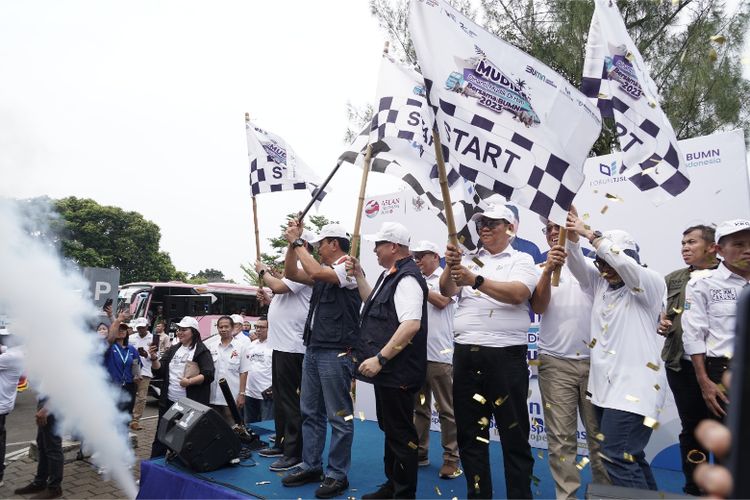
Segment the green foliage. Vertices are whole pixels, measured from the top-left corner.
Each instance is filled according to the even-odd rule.
[[[234,280],[227,280],[224,276],[223,272],[212,268],[207,268],[209,269],[202,270],[188,278],[186,282],[194,284],[213,283],[225,282],[230,283],[234,283]]]
[[[175,268],[168,253],[159,250],[160,230],[157,224],[145,219],[137,212],[127,212],[117,207],[103,206],[91,199],[83,199],[69,197],[53,202],[53,207],[61,217],[52,223],[53,240],[58,244],[63,255],[83,267],[93,267],[116,268],[121,271],[120,283],[140,281],[167,281],[186,277],[184,273],[179,273]]]
[[[681,0],[677,2],[646,0],[617,0],[629,33],[650,67],[650,73],[661,93],[662,107],[669,118],[679,139],[705,135],[718,131],[740,128],[750,132],[750,81],[742,77],[741,53],[745,44],[750,20],[750,5],[747,0],[740,0],[730,11],[722,0]],[[564,76],[575,86],[580,87],[587,38],[594,2],[577,0],[480,0],[480,16],[487,29],[545,63]],[[417,62],[407,28],[407,0],[370,0],[371,10],[392,41],[392,52],[412,63]],[[613,121],[605,120],[601,136],[594,146],[592,153],[597,155],[611,153],[617,146]],[[452,2],[459,9],[473,18],[468,0]],[[711,41],[714,35],[723,35],[724,41]]]

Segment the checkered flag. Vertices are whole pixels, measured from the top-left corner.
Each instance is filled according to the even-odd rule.
[[[307,189],[316,200],[316,208],[326,195],[326,191],[322,191],[318,195],[319,178],[294,152],[282,138],[258,127],[248,121],[246,127],[250,172],[249,177],[252,196],[262,193]]]
[[[458,171],[460,176],[474,185],[481,199],[497,194],[559,224],[564,224],[570,204],[584,180],[583,164],[601,129],[600,113],[584,96],[561,76],[539,61],[486,31],[442,0],[410,3],[409,28],[424,79],[428,108],[434,112],[445,161]]]
[[[629,35],[616,4],[607,0],[596,0],[587,43],[581,90],[600,110],[603,117],[613,118],[617,125],[619,142],[622,150],[620,171],[640,190],[648,194],[652,200],[657,205],[682,193],[690,184],[687,167],[679,150],[676,137],[670,122],[658,104],[658,89],[648,73],[644,60]]]

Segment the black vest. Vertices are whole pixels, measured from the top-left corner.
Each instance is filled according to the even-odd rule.
[[[409,344],[402,346],[399,354],[389,361],[374,378],[365,377],[357,372],[357,377],[362,380],[386,387],[421,387],[425,381],[426,371],[427,313],[427,297],[428,291],[425,280],[413,259],[410,257],[399,260],[395,265],[395,271],[381,276],[372,290],[378,290],[374,297],[370,295],[364,305],[360,320],[361,336],[358,346],[357,358],[360,362],[375,355],[388,343],[400,324],[395,308],[394,297],[397,285],[403,277],[412,276],[416,279],[423,291],[422,313],[420,328]]]
[[[335,349],[347,349],[355,347],[359,334],[359,311],[361,304],[361,299],[357,288],[351,289],[342,288],[338,285],[318,280],[314,284],[310,302],[310,306],[304,330],[303,340],[305,346]]]

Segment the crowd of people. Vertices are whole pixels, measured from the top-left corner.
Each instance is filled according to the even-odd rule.
[[[151,380],[160,380],[159,417],[177,400],[186,397],[213,408],[231,424],[235,423],[217,381],[225,379],[246,423],[274,419],[276,439],[257,454],[273,459],[268,470],[285,473],[281,484],[290,488],[317,482],[316,498],[332,498],[348,490],[354,432],[352,387],[355,379],[373,384],[378,425],[384,435],[384,483],[361,498],[415,498],[419,466],[429,466],[429,434],[434,399],[441,430],[442,461],[437,474],[446,481],[464,476],[469,498],[489,498],[501,494],[493,489],[490,443],[493,428],[502,445],[505,491],[508,498],[531,498],[534,461],[529,443],[529,397],[528,331],[535,314],[540,315],[538,373],[549,451],[549,465],[557,498],[576,498],[581,483],[580,470],[589,463],[595,483],[654,490],[658,487],[644,452],[670,389],[683,427],[679,437],[686,493],[702,494],[695,472],[711,453],[695,435],[701,420],[722,421],[731,402],[723,378],[733,355],[736,301],[750,280],[750,221],[742,219],[685,228],[680,244],[685,267],[663,276],[644,265],[639,246],[628,232],[614,229],[601,232],[587,226],[573,208],[568,215],[564,243],[557,223],[541,220],[549,249],[537,260],[513,247],[518,217],[508,206],[496,205],[473,217],[482,244],[476,253],[466,254],[450,243],[444,249],[430,241],[411,242],[409,229],[391,221],[369,236],[382,273],[369,277],[350,252],[351,238],[343,226],[329,223],[315,236],[293,219],[283,235],[289,242],[282,276],[258,261],[255,268],[265,288],[257,293],[269,312],[252,326],[240,315],[221,316],[216,323],[217,334],[203,341],[197,318],[183,317],[171,339],[162,318],[130,320],[125,311],[96,327],[104,347],[102,362],[114,388],[123,394],[119,408],[129,415],[128,429],[138,432]],[[39,472],[33,482],[15,493],[41,492],[42,499],[61,495],[62,464],[53,416],[46,413],[42,399],[38,413],[40,453]],[[20,356],[10,348],[0,355],[0,382],[17,378]],[[577,417],[587,430],[588,459],[578,461]],[[4,386],[0,390],[0,436],[4,448],[4,418],[12,408]],[[156,458],[168,451],[155,435],[151,455]],[[327,461],[322,457],[329,425],[331,429]]]

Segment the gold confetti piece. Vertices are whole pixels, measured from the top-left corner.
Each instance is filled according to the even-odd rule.
[[[611,252],[616,255],[620,255],[619,254],[621,250],[615,245],[611,245],[610,249],[610,253]]]
[[[582,216],[582,220],[584,220],[584,221],[588,219],[589,219],[590,216],[589,213],[584,213]]]
[[[436,485],[434,489],[438,496],[442,496],[442,495],[441,491],[437,485]]]
[[[486,403],[486,399],[481,395],[477,393],[478,394],[474,394],[473,399],[481,404],[485,404]]]
[[[584,228],[587,230],[591,230],[591,226],[586,224],[584,224]]]
[[[254,484],[258,485],[266,485],[272,483],[269,481],[259,481]]]
[[[564,462],[562,463],[566,462],[566,457],[562,456],[560,458],[560,462]]]
[[[495,400],[494,405],[497,407],[501,406],[504,402],[508,399],[509,395],[504,396],[506,397],[499,397]]]
[[[629,51],[628,51],[626,55],[625,56],[628,61],[631,62],[634,60],[634,54]]]
[[[484,266],[484,263],[477,257],[473,257],[472,260],[476,265],[480,267],[480,268]]]
[[[708,59],[712,62],[716,62],[718,58],[718,54],[716,50],[712,48],[710,48],[707,55]]]
[[[741,60],[741,64],[746,65],[750,65],[750,55],[744,55]]]
[[[680,63],[683,63],[687,53],[687,51],[683,51],[680,57]]]
[[[657,107],[657,103],[654,101],[649,101],[648,103],[651,108],[655,108]],[[644,169],[643,175],[646,175],[646,170],[650,170],[650,169],[646,169],[645,171]],[[651,167],[651,170],[653,168],[655,167]]]
[[[603,433],[599,433],[595,434],[594,438],[599,441],[602,442],[605,440],[605,437]]]
[[[549,409],[551,408],[551,404],[548,402],[546,403],[545,404],[545,408]]]
[[[342,410],[338,410],[335,414],[337,416],[343,416],[347,415],[347,411],[344,409],[340,409]]]
[[[672,311],[676,314],[680,314],[684,311],[683,310],[682,308],[674,307],[673,306]]]
[[[489,424],[489,421],[487,417],[482,417],[478,420],[478,424],[482,427],[482,429],[486,428]]]
[[[640,399],[636,397],[629,394],[628,393],[625,397],[625,399],[631,402],[637,403],[641,400]]]
[[[531,481],[533,482],[535,486],[540,485],[538,484],[542,481],[540,479],[532,474],[530,477]]]
[[[634,457],[630,454],[626,452],[623,452],[623,459],[627,461],[632,463],[636,461],[635,460]]]
[[[506,234],[511,237],[515,237],[517,235],[514,232],[509,229],[506,229]]]
[[[600,211],[601,214],[605,214],[607,212],[608,208],[608,207],[606,204]]]
[[[399,351],[403,349],[404,348],[400,345],[394,345],[393,347],[394,349]]]
[[[492,317],[494,310],[490,310],[489,315],[490,319]]]
[[[540,365],[540,361],[538,360],[530,360],[529,362],[528,360],[528,365],[531,366],[538,366]]]
[[[539,450],[537,454],[537,455],[539,459],[543,459],[544,458],[544,454],[542,450]]]
[[[347,352],[342,352],[338,354],[337,357],[342,357],[347,355]]]
[[[658,391],[662,388],[660,386],[659,384],[655,384],[654,387],[655,390]]]
[[[614,201],[623,202],[624,200],[618,196],[610,193],[605,193],[605,196],[606,198]]]
[[[726,37],[720,34],[709,37],[711,38],[710,39],[710,40],[716,43],[721,45],[725,43],[726,41]]]
[[[616,353],[616,351],[612,350],[605,350],[605,353],[612,355],[615,355]]]
[[[518,421],[514,422],[507,428],[510,429],[511,429],[517,426],[518,426],[518,422],[516,422]]]
[[[608,323],[605,323],[602,328],[602,332],[603,334],[607,332],[608,330]]]
[[[485,438],[480,436],[476,436],[476,440],[484,443],[489,444],[490,441],[489,440]]]
[[[365,415],[363,411],[359,411],[359,417],[361,421],[365,421]]]
[[[602,93],[598,93],[598,98],[601,99],[605,99],[609,97],[607,94]]]
[[[705,454],[699,450],[694,449],[687,452],[686,458],[690,463],[697,464],[703,463],[707,460]]]
[[[419,446],[411,441],[410,442],[409,440],[408,445],[411,449],[417,449],[418,447]]]
[[[419,396],[420,400],[420,405],[424,406],[423,405],[425,404],[426,398],[424,394],[420,394]]]
[[[658,371],[659,369],[659,365],[655,363],[651,362],[649,362],[645,365],[649,368],[655,371]]]
[[[672,5],[673,7],[677,7],[679,4],[679,0],[672,0]]]
[[[351,415],[348,415],[344,417],[344,421],[349,421],[353,420],[354,416],[350,414]]]
[[[655,430],[659,427],[659,422],[655,419],[652,417],[648,416],[644,417],[643,425]]]
[[[440,351],[440,354],[448,354],[453,352],[453,349],[449,348],[447,348]]]
[[[645,290],[638,287],[634,287],[632,290],[633,292],[638,293],[643,293],[644,291]]]
[[[596,344],[597,340],[595,337],[588,345],[588,347],[593,349]]]
[[[727,393],[727,389],[726,388],[722,383],[718,383],[717,385],[717,389],[721,392],[723,393]]]
[[[474,346],[470,348],[470,351],[473,352],[477,352],[479,351],[479,347],[478,346]]]
[[[588,457],[582,457],[582,459],[576,464],[576,468],[580,471],[582,470],[589,464],[590,460]]]

